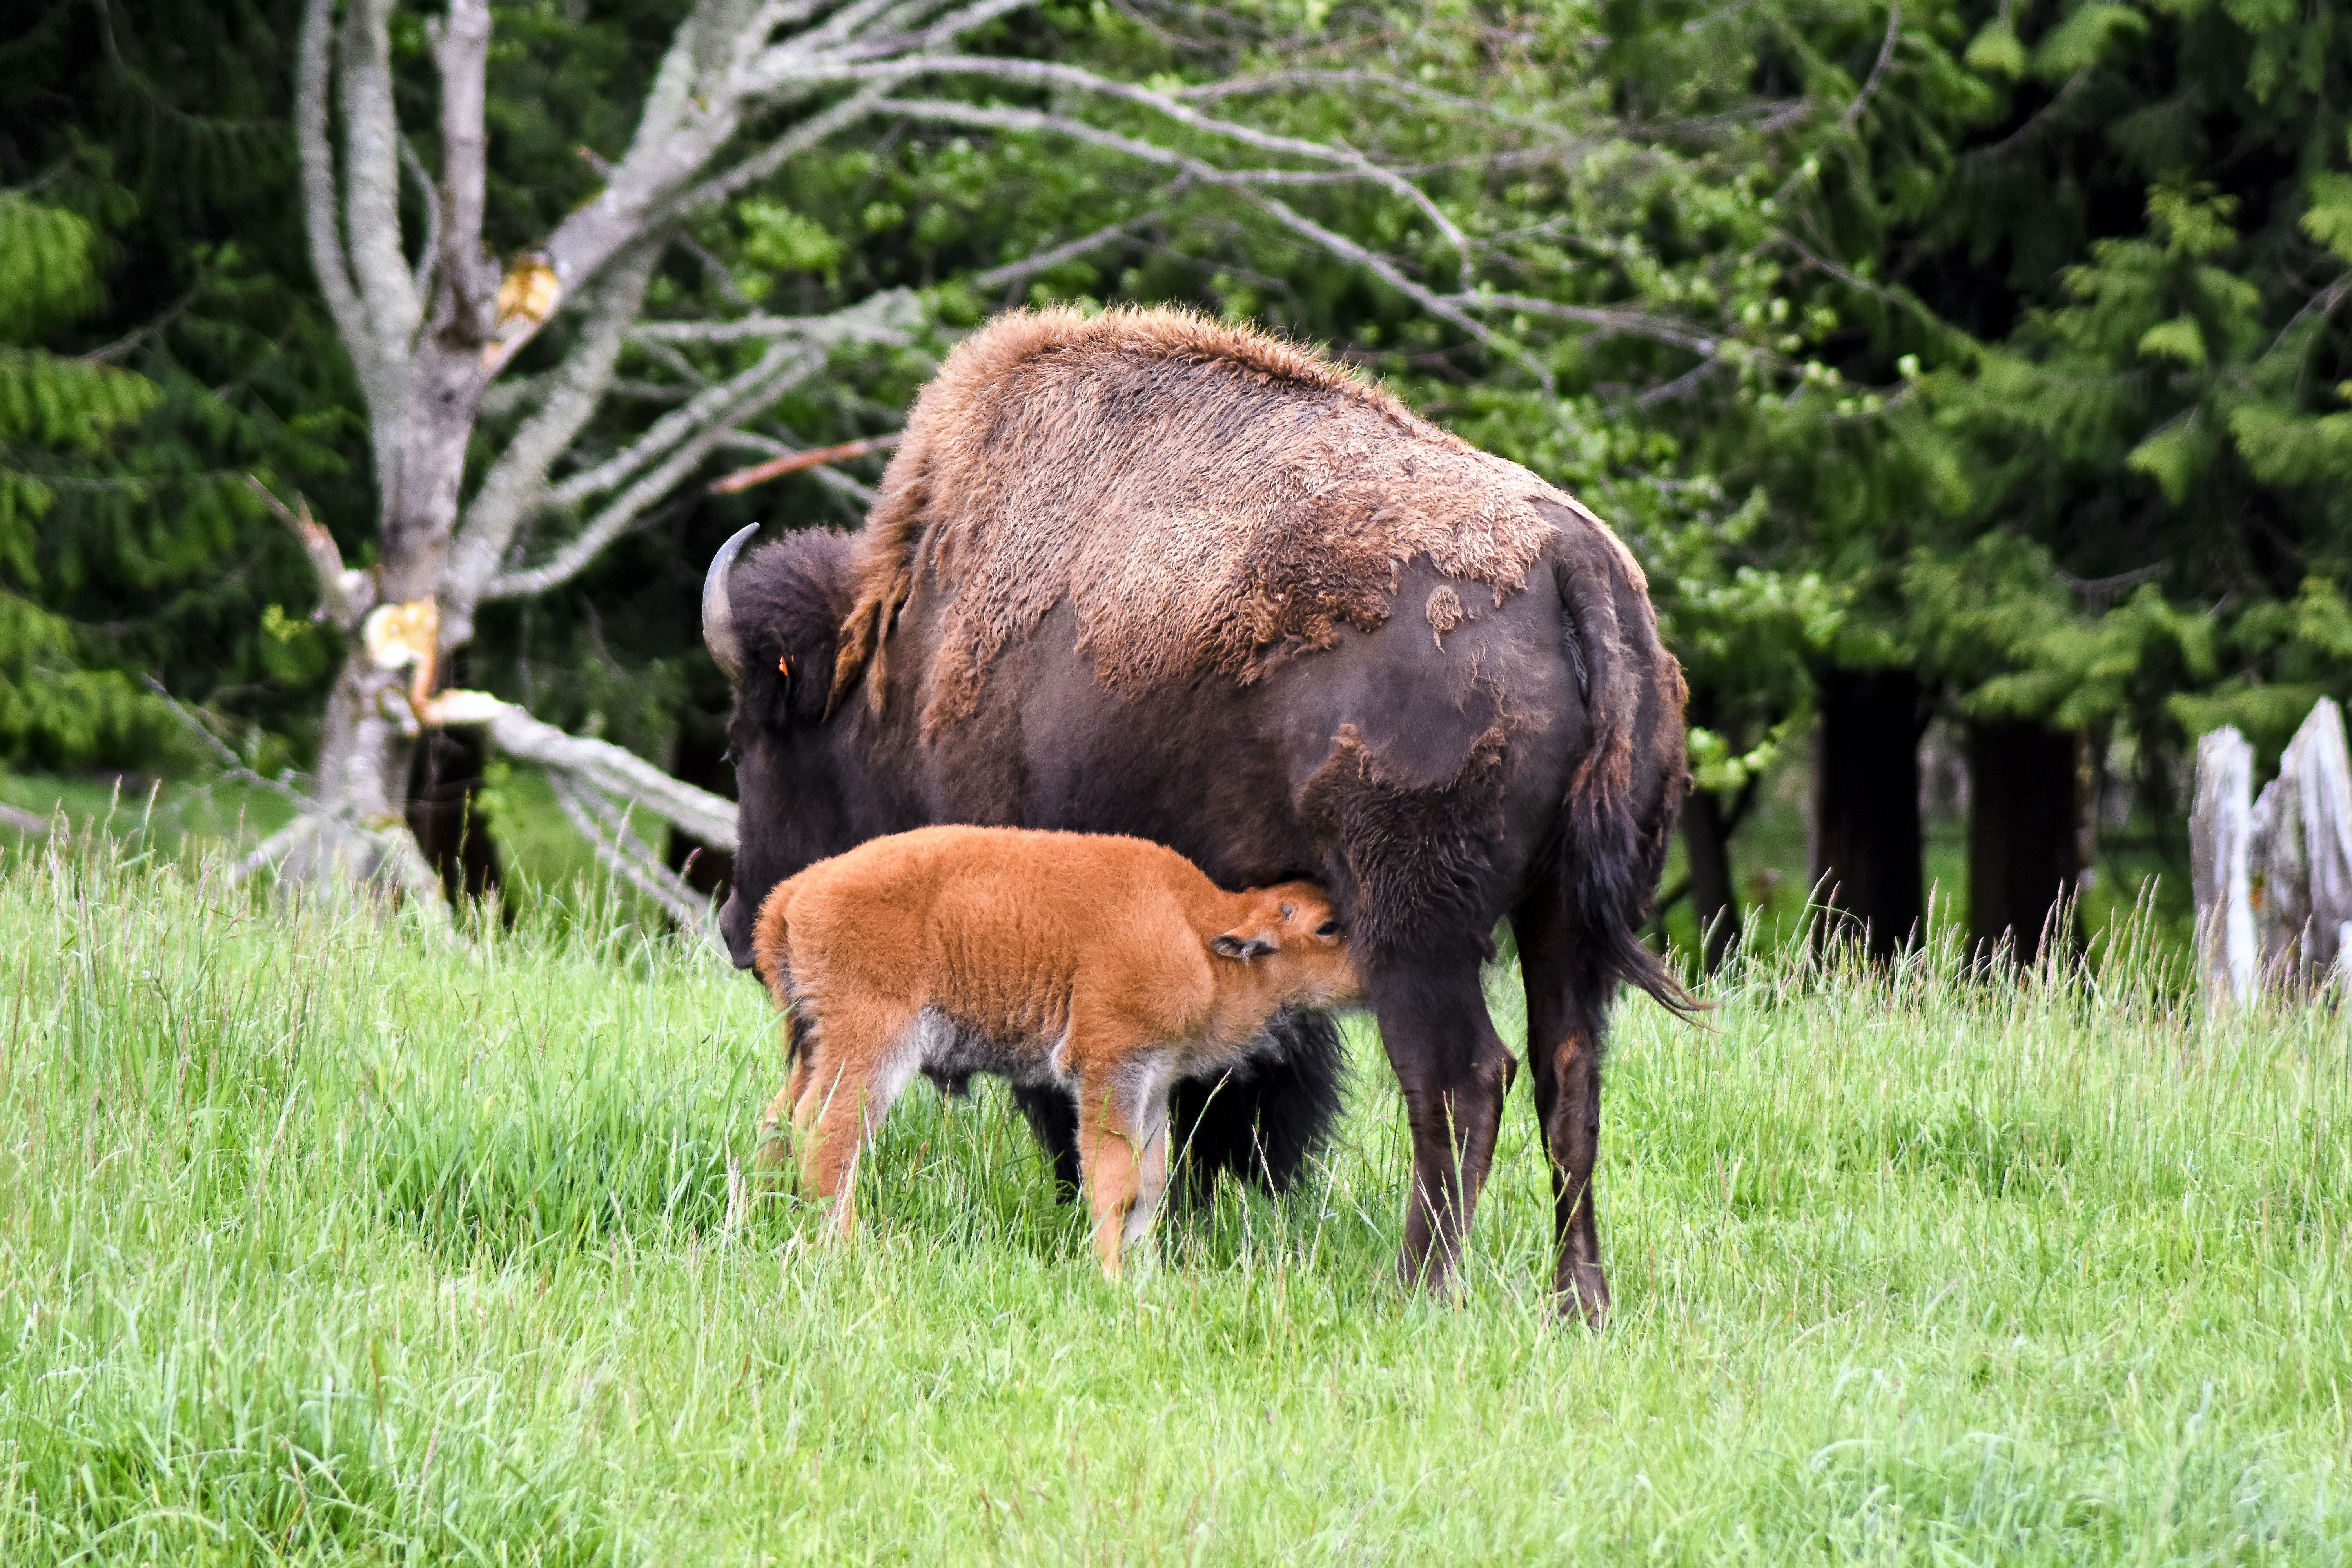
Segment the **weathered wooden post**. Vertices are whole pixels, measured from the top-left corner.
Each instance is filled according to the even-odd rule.
[[[2275,983],[2322,984],[2352,955],[2352,763],[2348,763],[2341,710],[2324,697],[2314,708],[2283,754],[2280,776],[2265,788],[2253,809],[2250,872],[2262,879],[2258,925],[2263,973]]]
[[[2226,725],[2200,738],[2197,750],[2194,806],[2190,821],[2193,889],[2197,910],[2197,936],[2202,970],[2210,996],[2226,1005],[2242,1005],[2251,1000],[2257,976],[2257,946],[2250,885],[2252,750],[2241,732]]]

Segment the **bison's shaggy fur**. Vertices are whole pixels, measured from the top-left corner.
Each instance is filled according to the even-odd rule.
[[[886,630],[927,561],[958,584],[923,720],[928,729],[972,713],[992,660],[1065,598],[1077,610],[1079,643],[1108,686],[1129,690],[1211,670],[1246,683],[1286,654],[1330,647],[1344,626],[1370,631],[1387,619],[1403,563],[1417,556],[1500,597],[1522,581],[1553,531],[1535,503],[1575,504],[1528,473],[1419,419],[1392,397],[1322,358],[1258,332],[1174,310],[1118,310],[1091,317],[1061,309],[1010,316],[962,342],[919,398],[858,547],[856,600],[840,654],[839,687],[866,667],[881,669]],[[1461,618],[1454,589],[1441,588],[1429,611],[1434,626],[1448,601]]]

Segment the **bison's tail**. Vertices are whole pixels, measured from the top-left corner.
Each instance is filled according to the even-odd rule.
[[[1589,715],[1588,744],[1569,782],[1560,832],[1559,879],[1572,936],[1611,978],[1622,979],[1686,1017],[1703,1007],[1642,939],[1686,781],[1681,668],[1661,643],[1640,573],[1619,542],[1597,521],[1580,514],[1565,518],[1549,553],[1566,614],[1561,636]]]

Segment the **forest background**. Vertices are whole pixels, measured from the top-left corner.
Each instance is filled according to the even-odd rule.
[[[956,335],[1018,303],[1179,300],[1327,345],[1448,427],[1578,493],[1617,527],[1646,567],[1667,637],[1691,679],[1695,795],[1665,901],[1685,945],[1718,955],[1748,908],[1791,913],[1819,881],[1885,945],[1918,923],[1933,884],[1975,938],[2035,948],[2060,895],[2087,885],[2093,919],[2160,869],[2162,906],[2186,928],[2186,758],[2203,730],[2237,723],[2268,768],[2316,696],[2352,696],[2352,363],[2341,308],[2352,289],[2352,20],[2287,3],[1344,5],[1106,3],[998,7],[956,44],[977,63],[1045,62],[1064,76],[975,69],[908,110],[859,120],[661,228],[646,260],[643,320],[825,319],[887,305],[891,330],[829,339],[807,374],[743,404],[656,496],[544,587],[484,605],[451,674],[724,794],[725,683],[698,642],[701,568],[738,526],[854,525],[885,454],[718,496],[707,484],[756,458],[887,434]],[[295,136],[299,0],[48,0],[0,27],[0,765],[47,780],[102,773],[195,777],[218,765],[194,714],[257,775],[305,787],[346,648],[301,546],[260,492],[305,500],[354,567],[375,562],[381,504],[366,397],[315,270]],[[541,0],[488,6],[485,247],[512,258],[592,197],[635,134],[685,0]],[[484,885],[552,806],[454,737],[416,748],[408,817],[453,884]],[[637,330],[563,473],[583,475],[756,361],[762,345]],[[437,12],[385,5],[383,32],[404,138],[397,202],[423,291],[446,149],[436,140]],[[485,398],[466,465],[478,488],[584,329],[563,311]],[[505,569],[553,561],[612,513],[558,504],[533,514]],[[1139,157],[1137,124],[1193,114]]]

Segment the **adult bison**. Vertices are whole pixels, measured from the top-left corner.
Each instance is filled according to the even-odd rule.
[[[1171,845],[1231,889],[1314,877],[1333,890],[1406,1103],[1415,1165],[1400,1270],[1408,1281],[1447,1282],[1486,1172],[1516,1062],[1487,1017],[1479,976],[1499,920],[1512,921],[1525,978],[1538,1107],[1553,1168],[1559,1295],[1598,1321],[1609,1305],[1591,1198],[1606,1008],[1620,978],[1675,1006],[1688,1000],[1639,939],[1685,780],[1681,671],[1659,643],[1642,572],[1610,530],[1566,493],[1421,421],[1389,395],[1294,345],[1173,310],[1018,313],[964,341],[919,399],[864,530],[793,534],[732,565],[748,529],[712,562],[704,598],[705,640],[739,688],[731,736],[741,810],[735,887],[719,920],[738,965],[750,963],[755,910],[776,881],[869,837],[934,822],[966,822],[1130,834]],[[1278,1183],[1329,1124],[1339,1064],[1328,1024],[1297,1022],[1283,1070],[1179,1104],[1214,1158],[1239,1159],[1264,1143],[1262,1173]],[[1024,1105],[1050,1144],[1067,1146],[1070,1108]]]

